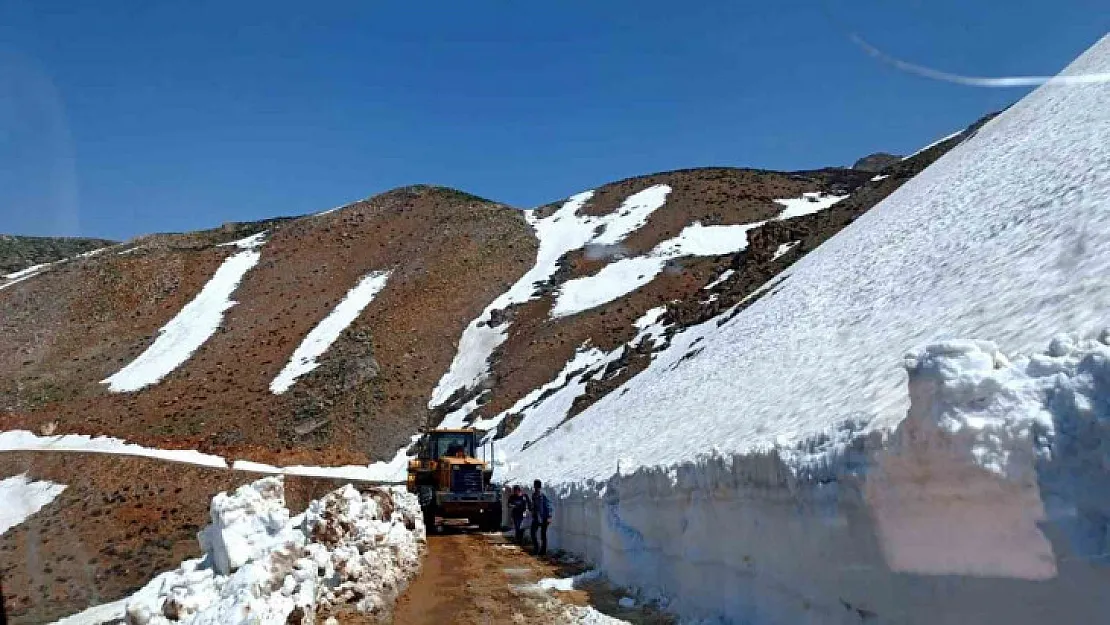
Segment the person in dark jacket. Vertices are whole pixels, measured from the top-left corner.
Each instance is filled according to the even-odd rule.
[[[509,498],[508,503],[515,533],[516,543],[524,545],[524,536],[523,519],[531,504],[529,497],[523,490],[520,485],[515,485]]]
[[[547,548],[547,531],[552,519],[553,508],[549,498],[542,492],[542,481],[537,478],[534,482],[534,488],[531,499],[532,505],[532,519],[530,531],[532,541],[536,555],[545,555]],[[539,540],[536,539],[539,533]]]

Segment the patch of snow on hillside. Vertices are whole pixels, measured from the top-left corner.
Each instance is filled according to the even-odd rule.
[[[610,245],[617,244],[646,222],[651,213],[663,206],[671,189],[668,185],[655,185],[630,196],[612,213],[600,216],[579,215],[578,211],[593,197],[594,191],[587,191],[573,196],[551,215],[541,218],[525,213],[539,241],[536,263],[521,278],[483,310],[482,314],[468,325],[460,338],[456,355],[447,371],[434,389],[428,407],[433,408],[442,405],[458,392],[475,388],[488,374],[488,360],[507,337],[507,323],[492,325],[494,313],[533,299],[538,285],[550,280],[558,269],[558,262],[566,253],[591,245]]]
[[[850,196],[847,195],[834,195],[821,192],[806,192],[799,198],[777,199],[773,201],[785,207],[783,211],[774,219],[778,220],[784,220],[812,214],[829,208]]]
[[[21,523],[55,499],[67,486],[46,481],[32,481],[23,474],[0,480],[0,502],[4,502],[0,509],[0,535],[4,534],[9,529]]]
[[[555,303],[550,314],[554,318],[572,315],[615,300],[651,282],[665,267],[669,261],[686,256],[713,256],[734,253],[744,249],[748,246],[747,232],[761,225],[765,222],[738,225],[706,226],[696,222],[682,229],[679,235],[659,244],[647,255],[617,260],[605,266],[595,274],[567,281],[560,289]]]
[[[186,561],[177,569],[160,575],[130,597],[64,619],[59,623],[88,623],[119,618],[136,625],[278,624],[322,621],[342,605],[349,605],[361,613],[387,614],[399,593],[419,569],[426,534],[416,497],[398,488],[362,494],[349,485],[310,503],[305,513],[292,518],[285,504],[283,483],[280,478],[265,478],[213,498],[210,523],[197,536],[206,557]]]
[[[728,280],[731,276],[735,274],[735,270],[730,268],[721,273],[718,277],[704,287],[703,286],[703,290],[710,290]]]
[[[791,241],[791,242],[780,244],[773,255],[772,260],[776,260],[787,253],[800,243],[800,241]]]
[[[362,312],[385,286],[390,275],[391,271],[375,271],[363,277],[356,286],[351,289],[340,303],[318,324],[307,335],[293,353],[290,360],[270,384],[271,391],[275,394],[282,394],[290,388],[298,378],[316,369],[319,365],[316,359],[323,354],[342,333]]]
[[[634,326],[638,331],[637,335],[627,344],[632,347],[638,346],[644,339],[651,340],[654,349],[662,346],[666,339],[664,335],[667,325],[660,320],[667,311],[666,306],[661,306],[650,309],[634,322]]]
[[[880,174],[875,176],[870,179],[871,182],[878,182],[883,180],[889,177],[889,174]]]
[[[257,264],[261,256],[257,249],[262,243],[262,233],[250,237],[224,245],[234,245],[244,250],[226,259],[196,297],[183,307],[176,316],[161,329],[153,344],[129,364],[102,382],[113,392],[133,392],[158,382],[188,360],[218,329],[226,311],[237,303],[230,298],[246,273]]]
[[[241,239],[219,244],[216,246],[220,247],[231,246],[237,247],[240,249],[256,249],[265,243],[265,238],[268,232],[269,231],[263,231]]]
[[[674,343],[637,376],[608,395],[518,456],[523,475],[559,482],[608,477],[613,471],[611,459],[624,454],[633,466],[683,463],[710,448],[725,454],[747,454],[774,447],[787,448],[848,421],[863,423],[870,430],[889,431],[907,415],[906,374],[897,364],[906,348],[962,336],[990,336],[1006,353],[1028,353],[1059,328],[1073,328],[1086,337],[1110,325],[1110,106],[1110,83],[1038,88],[793,266],[789,278],[720,326],[707,328],[700,344],[680,353]],[[1110,68],[1110,38],[1105,38],[1069,67],[1067,73],[1092,73]]]

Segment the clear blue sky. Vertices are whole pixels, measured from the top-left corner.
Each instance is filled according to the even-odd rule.
[[[452,186],[524,208],[623,177],[682,167],[724,165],[795,169],[844,164],[872,151],[909,152],[1021,97],[1023,89],[985,90],[938,83],[900,73],[863,55],[828,18],[822,7],[891,54],[951,71],[986,75],[1054,73],[1108,30],[1106,0],[805,0],[688,2],[641,0],[555,2],[209,1],[46,2],[0,0],[0,233],[128,237],[147,232],[198,229],[229,221],[314,212],[406,184],[424,182]]]

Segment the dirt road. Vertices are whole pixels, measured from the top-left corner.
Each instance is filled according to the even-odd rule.
[[[471,533],[448,527],[442,534],[429,536],[427,557],[422,571],[398,602],[394,617],[394,625],[497,625],[517,623],[568,624],[578,622],[576,606],[584,607],[592,605],[617,618],[613,623],[628,622],[647,625],[659,625],[672,622],[668,617],[641,608],[621,609],[617,604],[621,593],[602,582],[591,582],[587,588],[566,592],[548,591],[535,584],[543,578],[567,578],[583,571],[583,566],[555,559],[539,559],[525,552],[498,534]]]

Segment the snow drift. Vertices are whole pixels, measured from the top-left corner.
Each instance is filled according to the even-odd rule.
[[[988,123],[861,218],[805,257],[749,307],[677,333],[644,372],[517,454],[505,469],[508,479],[542,478],[559,491],[553,541],[594,561],[617,582],[671,598],[682,615],[761,623],[838,623],[1099,622],[1110,609],[1110,497],[1106,327],[1110,327],[1110,107],[1110,84],[1058,85],[1048,83]],[[1110,38],[1104,38],[1068,68],[1066,75],[1110,70]],[[1055,338],[1046,352],[1040,349],[1060,329],[1076,333]]]
[[[206,556],[184,562],[179,569],[162,574],[127,599],[63,619],[61,623],[98,623],[121,618],[134,625],[162,624],[309,623],[322,621],[344,607],[375,616],[387,616],[395,599],[419,569],[426,534],[416,497],[397,489],[360,492],[348,485],[310,504],[304,514],[292,517],[285,505],[282,478],[268,477],[213,498],[210,524],[197,535]]]

